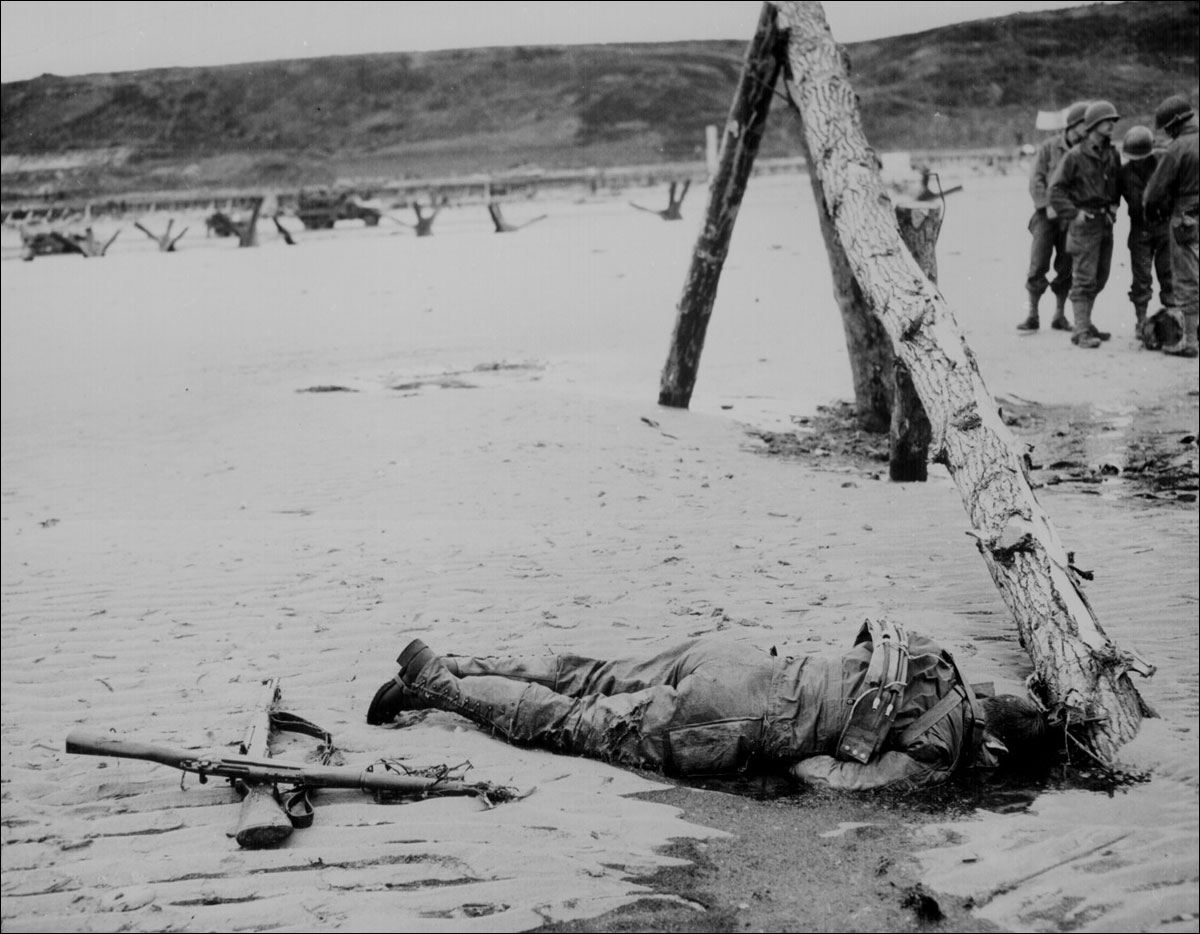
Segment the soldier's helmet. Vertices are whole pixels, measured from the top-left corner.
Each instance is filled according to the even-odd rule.
[[[1101,100],[1090,103],[1086,110],[1084,119],[1085,131],[1089,132],[1097,125],[1107,120],[1117,120],[1120,116],[1115,107],[1108,101]]]
[[[1080,101],[1071,105],[1067,112],[1066,121],[1066,129],[1072,129],[1084,121],[1089,103],[1088,101]]]
[[[1155,125],[1158,130],[1170,130],[1178,123],[1184,122],[1193,116],[1193,109],[1186,99],[1177,95],[1172,95],[1161,102],[1155,112]]]
[[[1122,148],[1125,155],[1132,160],[1138,160],[1143,159],[1150,155],[1153,149],[1153,132],[1146,127],[1138,125],[1131,128],[1124,136]]]

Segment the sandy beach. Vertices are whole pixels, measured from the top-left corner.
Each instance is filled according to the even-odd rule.
[[[769,457],[750,429],[794,430],[793,418],[852,396],[845,346],[807,178],[755,178],[740,215],[689,412],[657,407],[658,380],[707,192],[694,189],[677,224],[629,208],[666,199],[658,189],[605,199],[515,201],[504,208],[511,222],[547,215],[515,235],[494,235],[483,206],[446,209],[427,239],[394,224],[298,233],[291,248],[265,223],[255,250],[204,235],[202,214],[170,255],[125,222],[98,222],[98,234],[124,229],[104,259],[55,256],[20,263],[16,231],[3,230],[2,275],[2,922],[4,931],[518,931],[596,916],[662,894],[637,879],[681,861],[663,849],[676,840],[718,843],[726,834],[647,794],[673,783],[594,762],[510,746],[448,713],[389,730],[365,724],[366,705],[411,637],[451,653],[571,651],[600,656],[649,652],[696,634],[797,651],[848,644],[865,617],[888,615],[946,645],[972,677],[1017,692],[1031,669],[1012,621],[971,541],[958,489],[940,468],[923,484],[896,485],[854,464]],[[971,904],[978,920],[1012,931],[1196,931],[1200,922],[1200,651],[1196,497],[1144,497],[1126,467],[1148,439],[1194,458],[1198,407],[1196,363],[1141,350],[1134,338],[1123,215],[1110,283],[1094,313],[1114,337],[1098,351],[1076,350],[1063,333],[1017,334],[1028,245],[1025,177],[970,175],[948,204],[938,252],[940,284],[999,404],[1051,414],[1028,433],[1035,461],[1075,437],[1079,464],[1117,467],[1096,483],[1054,482],[1037,492],[1079,566],[1095,571],[1086,593],[1109,636],[1159,668],[1139,689],[1159,713],[1123,751],[1127,767],[1151,778],[1118,792],[1048,792],[1017,811],[981,810],[911,828],[914,869],[928,890]],[[268,677],[280,678],[284,708],[331,730],[344,765],[398,757],[414,767],[470,762],[472,777],[537,791],[493,810],[457,797],[386,807],[361,794],[329,792],[316,797],[316,821],[276,850],[242,851],[231,837],[239,812],[235,791],[151,763],[66,755],[63,740],[77,726],[193,749],[234,748]],[[289,739],[275,755],[304,758],[313,743]],[[780,864],[779,888],[802,868]]]

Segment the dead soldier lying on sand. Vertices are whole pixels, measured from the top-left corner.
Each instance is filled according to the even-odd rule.
[[[919,787],[943,782],[959,771],[1051,762],[1055,746],[1044,715],[1033,702],[1011,695],[991,696],[990,686],[971,685],[962,677],[951,655],[926,637],[886,622],[867,622],[849,651],[786,658],[738,644],[701,640],[685,642],[649,659],[598,660],[571,655],[545,655],[511,658],[440,657],[418,639],[401,651],[397,676],[377,689],[367,715],[368,724],[387,725],[405,710],[438,709],[457,713],[515,742],[683,776],[785,771],[796,780],[846,790]]]

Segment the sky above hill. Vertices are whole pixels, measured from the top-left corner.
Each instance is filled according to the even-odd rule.
[[[69,75],[126,71],[160,67],[212,65],[334,55],[495,46],[733,39],[750,40],[761,8],[760,0],[729,0],[725,2],[498,2],[304,2],[275,3],[216,0],[195,0],[139,2],[0,0],[0,81],[24,80],[46,73]],[[1078,0],[1063,2],[831,2],[823,3],[834,37],[845,43],[921,31],[950,23],[1020,12],[1081,6]]]

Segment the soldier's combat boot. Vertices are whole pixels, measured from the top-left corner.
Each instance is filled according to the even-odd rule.
[[[1038,306],[1039,302],[1039,297],[1032,292],[1027,292],[1027,303],[1026,308],[1027,314],[1026,319],[1016,326],[1019,331],[1028,332],[1037,331],[1040,327]]]
[[[1184,313],[1183,334],[1178,342],[1162,348],[1163,352],[1170,355],[1188,358],[1195,358],[1200,355],[1200,337],[1198,337],[1198,325],[1200,325],[1200,312],[1190,311]]]
[[[1098,348],[1102,342],[1091,333],[1092,329],[1090,317],[1092,301],[1088,299],[1078,299],[1073,301],[1074,332],[1071,341],[1077,346],[1089,349]]]
[[[432,708],[457,713],[481,725],[488,726],[508,738],[513,738],[513,728],[521,698],[530,685],[501,677],[477,677],[461,679],[453,675],[442,659],[420,640],[414,640],[398,656],[399,672],[393,682],[402,686],[404,694],[412,705],[419,708]]]
[[[1147,325],[1147,303],[1138,303],[1134,305],[1135,315],[1135,337],[1145,346],[1147,345],[1145,333]]]
[[[401,654],[397,661],[401,669],[394,678],[382,684],[375,694],[369,706],[366,719],[368,724],[377,725],[391,723],[401,711],[425,709],[429,706],[421,697],[409,689],[403,678],[403,674],[415,654],[423,647],[431,655],[433,654],[418,640],[414,640]]]
[[[1056,295],[1056,311],[1051,323],[1051,328],[1055,330],[1064,331],[1072,331],[1072,325],[1065,314],[1066,295]]]

